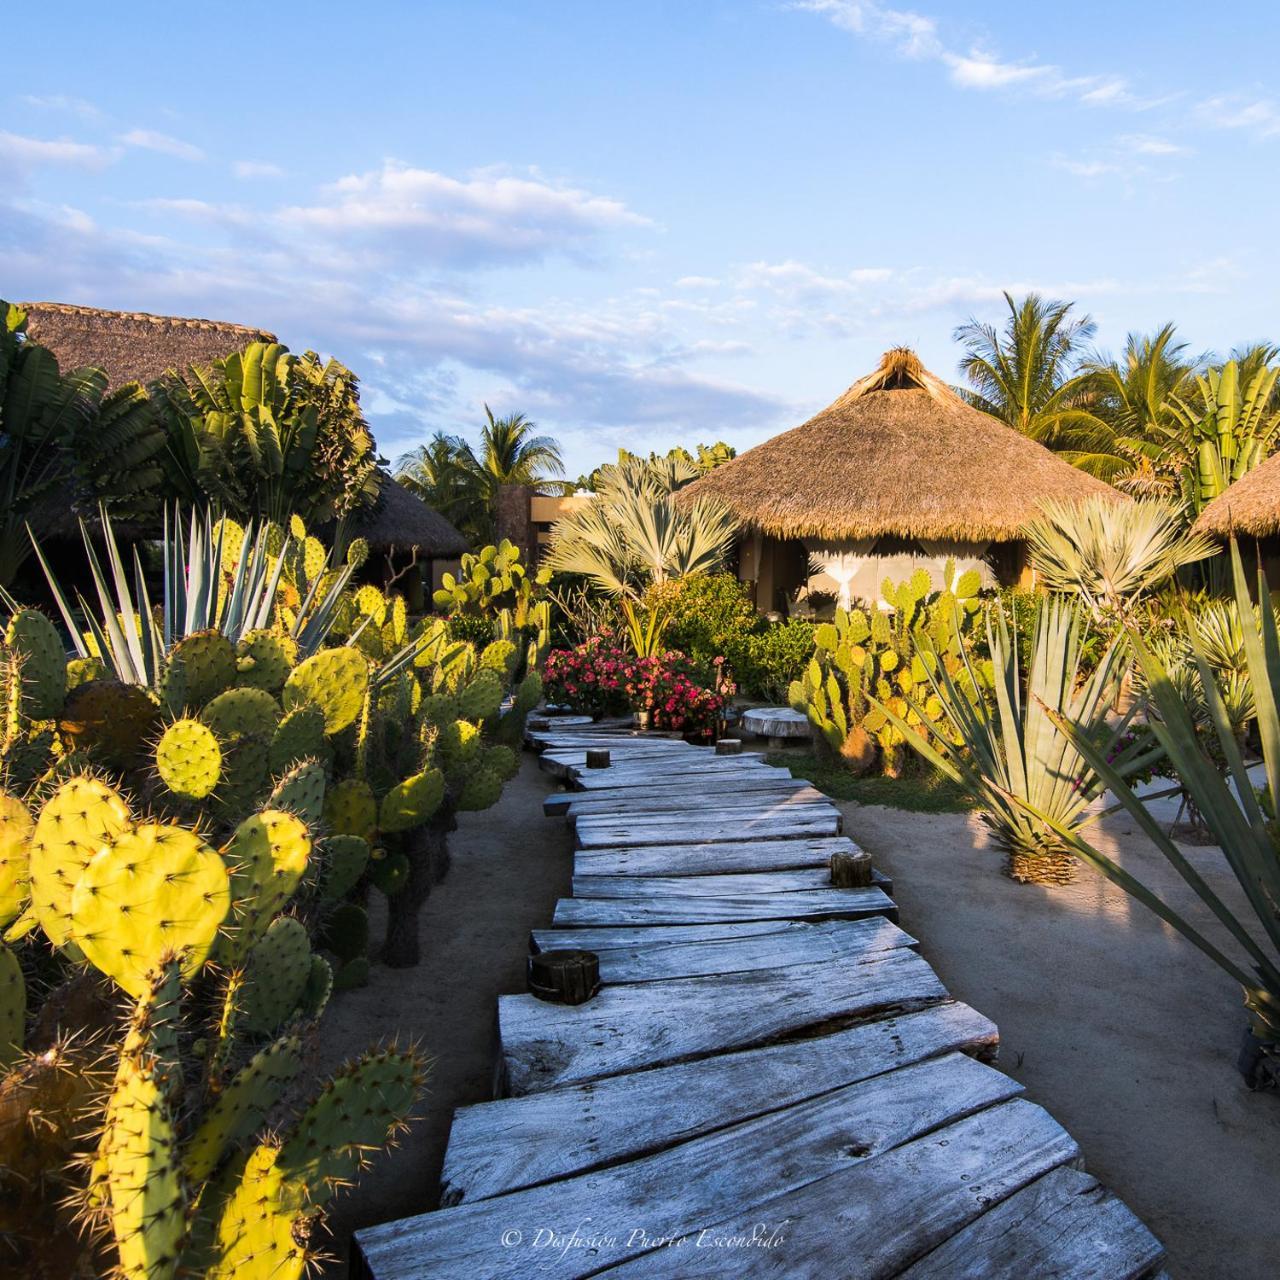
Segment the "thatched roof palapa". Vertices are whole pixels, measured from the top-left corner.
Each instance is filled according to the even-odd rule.
[[[467,540],[445,517],[427,505],[391,477],[383,473],[377,502],[371,508],[357,512],[349,518],[349,536],[365,538],[373,548],[417,550],[428,558],[454,558],[469,550]]]
[[[232,323],[108,310],[57,303],[22,303],[18,306],[28,314],[28,338],[50,349],[64,371],[91,365],[105,370],[112,388],[133,380],[147,384],[171,369],[182,370],[194,365],[205,365],[236,352],[256,341],[273,342],[277,339],[268,331]]]
[[[1225,537],[1232,534],[1258,538],[1280,534],[1280,453],[1276,453],[1247,473],[1206,506],[1194,526],[1195,531]]]
[[[924,366],[912,350],[897,347],[884,355],[878,368],[805,423],[752,448],[680,491],[679,502],[705,497],[721,499],[747,525],[779,538],[846,539],[891,536],[970,541],[1012,541],[1046,498],[1073,501],[1099,494],[1125,501],[1118,491],[1067,463],[1041,445],[969,405]]]

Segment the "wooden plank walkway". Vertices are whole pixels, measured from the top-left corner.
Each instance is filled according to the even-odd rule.
[[[357,1232],[353,1274],[380,1280],[619,1277],[856,1277],[1144,1280],[1162,1275],[1164,1249],[1139,1220],[1082,1168],[1077,1145],[1043,1109],[1021,1098],[1021,1086],[993,1068],[998,1030],[981,1014],[952,998],[897,920],[887,877],[855,890],[831,886],[829,857],[857,850],[826,797],[750,755],[718,756],[673,739],[564,723],[528,735],[546,770],[575,788],[544,806],[569,821],[575,833],[573,896],[557,903],[551,927],[533,931],[530,949],[585,948],[599,955],[602,989],[579,1007],[551,1004],[523,994],[499,997],[495,1101],[456,1111],[444,1165],[441,1210]],[[587,770],[586,749],[609,747],[611,766]]]

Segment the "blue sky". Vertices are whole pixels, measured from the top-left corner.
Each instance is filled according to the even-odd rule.
[[[392,457],[440,428],[474,435],[482,404],[526,412],[561,440],[574,475],[626,446],[641,451],[722,438],[743,449],[827,403],[893,344],[913,344],[935,372],[955,377],[954,326],[972,315],[999,321],[1002,288],[1073,298],[1096,318],[1103,348],[1172,318],[1197,352],[1279,334],[1274,238],[1280,104],[1274,69],[1280,9],[1246,4],[1218,23],[1202,3],[925,4],[918,10],[832,0],[647,3],[281,3],[258,12],[166,3],[23,5],[4,19],[12,70],[0,95],[0,296],[229,319],[270,329],[291,347],[335,354],[359,373],[382,453]]]

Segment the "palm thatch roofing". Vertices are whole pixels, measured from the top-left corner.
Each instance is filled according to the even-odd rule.
[[[92,365],[106,371],[112,388],[134,380],[147,384],[172,369],[181,370],[230,355],[255,341],[276,342],[275,335],[260,329],[224,322],[108,310],[58,303],[20,303],[28,318],[27,336],[52,351],[63,371]]]
[[[1260,538],[1280,534],[1280,453],[1276,453],[1247,473],[1206,506],[1194,526],[1194,531],[1224,537],[1233,534]]]
[[[1118,491],[1067,463],[1037,443],[969,405],[923,365],[913,351],[900,347],[887,351],[876,370],[852,385],[841,397],[806,422],[747,451],[680,491],[681,504],[703,497],[720,499],[748,526],[780,538],[852,539],[887,536],[986,541],[1014,540],[1045,498],[1072,501],[1098,494],[1125,501]]]
[[[363,537],[373,548],[415,550],[429,558],[454,558],[469,550],[467,540],[446,518],[423,502],[391,477],[383,473],[377,500],[373,506],[350,516],[348,530],[351,537]]]

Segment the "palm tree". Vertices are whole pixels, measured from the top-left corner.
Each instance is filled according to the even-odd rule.
[[[607,595],[638,600],[647,584],[720,569],[738,528],[737,518],[718,500],[704,498],[687,505],[677,505],[669,466],[631,456],[597,470],[596,499],[553,525],[551,549],[545,562],[553,571],[582,575]]]
[[[1093,374],[1094,413],[1114,432],[1114,451],[1129,462],[1103,477],[1123,490],[1138,496],[1170,496],[1177,491],[1177,473],[1162,463],[1166,435],[1175,424],[1174,399],[1184,394],[1208,361],[1208,355],[1187,356],[1187,343],[1175,340],[1175,325],[1169,322],[1151,335],[1129,334],[1120,358],[1095,357],[1084,367]]]
[[[1071,316],[1072,303],[1046,299],[1033,292],[1017,303],[1007,291],[1004,295],[1009,314],[1003,329],[972,319],[955,330],[954,337],[967,349],[959,367],[971,385],[964,393],[971,404],[1050,448],[1081,469],[1103,477],[1127,465],[1115,449],[1114,432],[1092,410],[1093,375],[1082,367],[1083,347],[1097,329],[1090,316]]]
[[[535,484],[545,478],[565,474],[558,442],[550,436],[537,434],[537,425],[520,413],[496,419],[486,403],[485,408],[487,422],[482,430],[480,452],[476,464],[492,486],[504,484]]]
[[[458,437],[437,431],[427,443],[401,456],[396,462],[396,479],[425,503],[442,514],[472,541],[477,541],[486,535],[489,522],[487,495],[477,473],[474,457],[466,443]]]

